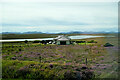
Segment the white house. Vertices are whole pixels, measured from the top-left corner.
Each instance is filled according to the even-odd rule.
[[[70,44],[70,40],[72,40],[66,36],[62,35],[59,36],[55,38],[54,37],[54,42],[59,45],[69,45]]]

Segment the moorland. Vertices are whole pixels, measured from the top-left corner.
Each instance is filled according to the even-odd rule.
[[[2,76],[3,80],[6,79],[31,79],[40,80],[38,79],[45,80],[82,80],[92,80],[98,78],[96,79],[107,78],[114,78],[112,79],[118,78],[118,38],[117,36],[115,37],[103,37],[93,38],[83,39],[71,40],[74,41],[85,41],[85,43],[79,43],[67,45],[46,44],[38,43],[33,43],[32,41],[28,41],[27,43],[23,41],[19,42],[3,42],[2,45]],[[2,35],[4,39],[8,39],[12,38],[13,39],[18,37],[13,36],[14,38],[11,37],[10,35],[6,37],[6,35]],[[25,35],[21,37],[24,38],[31,38],[31,37],[27,37],[27,35]],[[105,46],[106,43],[108,43],[112,45],[113,46]],[[47,37],[51,37],[51,35],[46,35]],[[96,42],[90,42],[91,40],[93,41],[94,40]],[[33,38],[37,38],[38,36],[36,37],[32,37]],[[58,35],[53,34],[55,35],[54,37]],[[106,35],[108,34],[103,34]]]

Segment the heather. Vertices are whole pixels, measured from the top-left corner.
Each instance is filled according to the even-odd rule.
[[[82,39],[83,43],[79,43],[68,45],[61,45],[49,44],[45,44],[29,42],[7,43],[3,43],[2,50],[2,68],[3,72],[2,75],[3,79],[39,79],[44,80],[48,79],[53,80],[67,80],[65,79],[72,80],[81,80],[79,79],[85,80],[86,78],[86,80],[98,78],[117,78],[117,70],[118,62],[117,64],[118,56],[118,46],[117,39],[116,37],[114,38],[99,38],[85,39],[83,41]],[[110,43],[115,46],[103,46],[107,43]],[[88,43],[84,43],[84,41],[86,42]],[[78,42],[80,41],[78,40],[77,40]]]

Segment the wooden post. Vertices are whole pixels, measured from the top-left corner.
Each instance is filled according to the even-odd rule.
[[[39,58],[40,64],[42,62],[42,58],[40,54]]]
[[[87,57],[85,61],[85,62],[87,66]]]

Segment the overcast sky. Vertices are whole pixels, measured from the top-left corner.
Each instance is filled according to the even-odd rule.
[[[2,32],[21,32],[32,31],[51,32],[63,32],[68,31],[66,32],[73,31],[113,31],[117,31],[118,29],[118,7],[118,3],[116,2],[33,2],[35,1],[29,2],[24,1],[22,2],[11,2],[7,1],[5,2],[1,2],[0,4],[2,4],[1,8],[2,14],[2,20],[1,18],[2,24]]]

